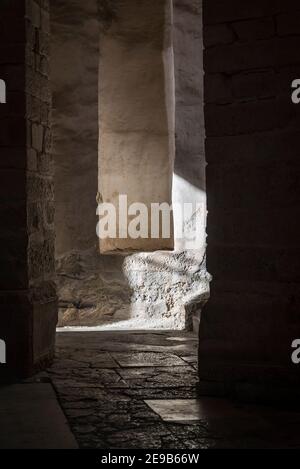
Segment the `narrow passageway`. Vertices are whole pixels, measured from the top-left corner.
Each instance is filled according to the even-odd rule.
[[[94,332],[87,333],[58,333],[57,338],[56,360],[48,373],[68,422],[81,448],[94,448],[111,449],[120,448],[175,449],[273,447],[299,447],[295,430],[300,423],[300,413],[275,410],[271,408],[234,403],[224,399],[201,396],[197,396],[197,338],[193,333],[181,332]]]

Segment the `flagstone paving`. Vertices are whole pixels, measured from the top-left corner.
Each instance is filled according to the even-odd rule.
[[[228,400],[197,396],[197,338],[191,333],[163,332],[76,332],[58,333],[56,359],[48,373],[66,417],[80,447],[87,448],[115,449],[120,448],[173,449],[240,448],[264,448],[283,447],[300,448],[300,413],[275,410],[270,408],[235,403]],[[276,424],[277,416],[282,425]]]

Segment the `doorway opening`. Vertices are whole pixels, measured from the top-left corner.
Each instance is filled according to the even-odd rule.
[[[53,103],[53,131],[55,166],[57,284],[59,300],[59,327],[69,330],[75,327],[104,330],[117,329],[190,329],[199,322],[200,312],[208,297],[210,280],[206,271],[205,258],[206,236],[205,232],[206,210],[203,98],[202,33],[202,1],[197,0],[191,4],[168,0],[90,0],[83,2],[74,0],[71,13],[63,1],[51,4],[52,38],[51,60]],[[150,210],[151,203],[171,207],[171,229],[168,237],[160,235],[131,238],[120,236],[119,225],[116,238],[97,239],[97,204],[108,203],[116,206],[121,195],[126,196],[128,207],[141,203]],[[128,224],[133,220],[129,211]],[[189,204],[189,210],[179,210]]]

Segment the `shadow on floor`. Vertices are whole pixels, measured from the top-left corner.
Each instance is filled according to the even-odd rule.
[[[117,448],[176,449],[221,448],[276,448],[281,447],[300,448],[300,413],[277,410],[267,407],[234,403],[228,400],[203,397],[197,397],[197,337],[191,333],[165,332],[105,332],[83,333],[59,333],[57,337],[57,358],[49,374],[69,423],[81,448],[92,448],[113,449]]]

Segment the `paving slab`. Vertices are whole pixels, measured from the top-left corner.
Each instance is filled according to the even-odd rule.
[[[112,355],[114,359],[118,362],[121,367],[153,367],[160,366],[158,367],[167,366],[186,366],[186,362],[179,357],[173,354],[167,353],[135,352],[129,353],[113,353]]]
[[[200,403],[197,399],[165,399],[163,400],[145,400],[146,404],[157,414],[166,422],[184,422],[197,421],[201,420]]]
[[[153,388],[166,388],[175,387],[173,388],[186,387],[188,383],[191,386],[195,385],[198,381],[198,376],[195,370],[189,366],[171,366],[169,367],[152,367],[130,368],[122,368],[119,370],[119,374],[130,387]]]
[[[70,429],[65,416],[59,404],[52,386],[48,383],[29,383],[4,386],[0,386],[0,423],[1,427],[0,438],[0,449],[75,449],[78,447],[75,438]]]
[[[300,448],[300,413],[280,411],[269,407],[248,405],[224,399],[201,396],[197,393],[198,377],[197,367],[198,349],[198,338],[188,333],[175,331],[165,332],[124,332],[62,333],[57,336],[57,360],[49,372],[71,427],[81,448],[108,449],[120,448],[175,449],[228,448]]]

